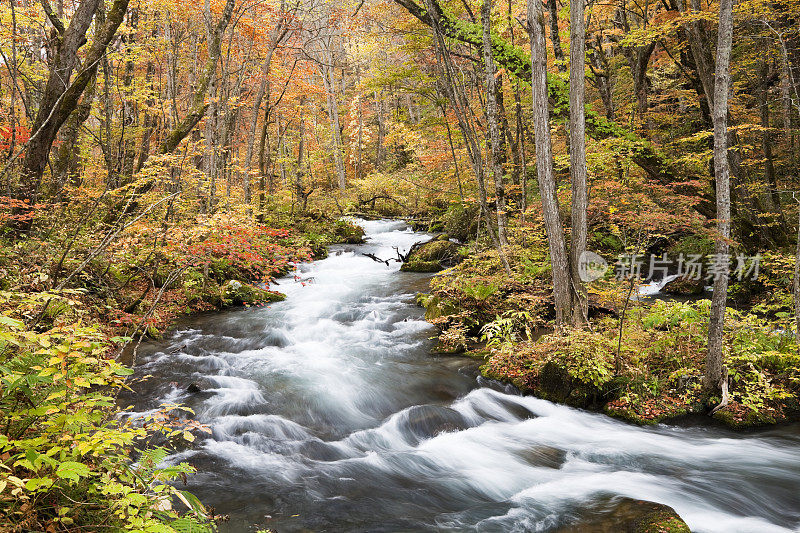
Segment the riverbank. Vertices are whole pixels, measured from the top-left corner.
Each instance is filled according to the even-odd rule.
[[[459,264],[437,273],[430,283],[430,292],[417,298],[426,311],[426,318],[439,329],[439,353],[464,353],[482,360],[483,376],[512,384],[523,392],[560,403],[599,411],[638,424],[655,424],[691,414],[709,413],[722,399],[704,397],[701,386],[710,302],[700,295],[665,301],[648,298],[628,298],[637,291],[628,283],[605,276],[589,285],[590,328],[552,331],[553,309],[547,244],[540,227],[516,225],[505,253],[512,269],[507,275],[496,250],[487,243],[468,241],[457,250]],[[731,305],[740,305],[741,309],[728,309],[725,342],[730,398],[728,405],[714,413],[714,418],[733,428],[744,429],[795,421],[800,417],[800,353],[794,339],[786,333],[791,297],[786,286],[786,261],[778,254],[767,254],[762,260],[760,278],[733,284]],[[434,228],[463,236],[475,233],[475,222],[458,207],[457,215],[441,216]],[[702,241],[693,235],[675,243],[673,251]],[[595,236],[598,248],[611,237]],[[613,248],[603,252],[613,256]]]
[[[251,217],[228,215],[197,218],[194,224],[181,224],[167,232],[148,221],[126,227],[126,232],[102,248],[75,240],[67,243],[72,259],[58,251],[66,244],[58,238],[5,241],[0,249],[0,266],[4,274],[0,296],[0,487],[1,529],[5,531],[65,531],[85,526],[154,531],[212,531],[216,518],[192,495],[172,483],[195,471],[186,463],[165,467],[159,463],[176,446],[184,446],[209,430],[201,424],[181,416],[182,408],[166,404],[135,424],[118,418],[117,395],[128,386],[125,378],[133,372],[116,360],[126,345],[160,336],[178,317],[236,306],[263,305],[286,297],[271,286],[275,278],[288,272],[296,263],[325,256],[328,245],[337,242],[362,242],[364,231],[350,222],[322,217],[297,216],[276,227],[253,223]]]

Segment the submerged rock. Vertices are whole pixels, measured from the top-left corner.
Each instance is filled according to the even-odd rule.
[[[567,451],[555,447],[543,445],[539,445],[523,449],[515,454],[532,466],[545,468],[560,469],[566,461]]]
[[[399,428],[406,438],[412,441],[418,441],[434,437],[445,432],[461,431],[470,427],[468,421],[459,413],[451,408],[432,405],[418,405],[410,408],[400,417]]]

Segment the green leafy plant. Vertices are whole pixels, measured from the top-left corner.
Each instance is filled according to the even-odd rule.
[[[0,315],[0,517],[0,528],[4,531],[65,531],[76,525],[145,532],[212,531],[211,518],[196,498],[170,484],[194,471],[188,464],[160,466],[167,452],[164,448],[136,450],[146,441],[148,430],[116,418],[115,392],[124,386],[124,380],[132,371],[108,356],[109,344],[96,328],[76,326],[55,328],[43,333],[28,330],[24,323],[6,315]],[[195,440],[189,428],[177,429],[158,424],[167,437]],[[172,501],[184,502],[185,512],[172,509]],[[137,463],[130,459],[139,454]]]
[[[532,331],[530,325],[533,320],[531,316],[528,312],[511,310],[506,312],[499,316],[493,321],[483,326],[481,330],[481,339],[485,341],[489,347],[499,347],[503,345],[518,342],[532,338]]]

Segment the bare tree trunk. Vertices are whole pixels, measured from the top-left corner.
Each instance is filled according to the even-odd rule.
[[[52,67],[39,108],[31,128],[32,133],[27,145],[22,170],[23,182],[15,197],[33,202],[37,199],[41,182],[53,143],[60,128],[78,105],[81,96],[95,75],[101,58],[105,56],[106,48],[122,22],[128,6],[128,0],[115,0],[104,20],[99,22],[92,41],[84,57],[83,67],[73,80],[69,83],[73,71],[77,63],[77,52],[85,41],[86,34],[99,5],[99,0],[83,0],[76,9],[67,28],[57,26],[61,35],[57,54]],[[23,224],[25,230],[30,224],[29,220]]]
[[[587,176],[585,130],[585,40],[584,17],[584,0],[571,0],[570,9],[570,28],[571,32],[569,93],[570,101],[570,168],[572,191],[571,220],[572,228],[570,255],[570,266],[573,300],[571,322],[576,326],[583,324],[588,320],[588,301],[586,291],[579,274],[579,262],[586,249],[588,236],[587,215],[589,195],[589,186]]]
[[[793,279],[793,292],[795,319],[795,333],[794,331],[795,342],[800,346],[800,200],[793,192],[793,196],[798,204],[798,224],[796,244],[795,255],[795,261]]]
[[[435,38],[437,59],[441,67],[442,73],[441,87],[452,103],[476,180],[478,184],[481,213],[486,223],[487,229],[506,272],[510,277],[511,271],[509,263],[492,223],[487,201],[483,160],[477,134],[469,120],[468,116],[471,112],[463,87],[457,82],[444,39],[439,21],[439,12],[434,0],[426,0],[426,5],[432,14],[432,26]]]
[[[375,102],[378,127],[375,151],[375,161],[374,165],[376,170],[380,170],[384,159],[384,149],[383,145],[385,134],[385,125],[383,99],[382,94],[379,94],[376,90],[375,95]]]
[[[486,86],[488,127],[491,145],[492,170],[495,183],[498,235],[501,246],[508,246],[507,230],[507,224],[503,162],[505,151],[503,140],[499,130],[495,67],[491,49],[491,25],[490,21],[492,5],[492,0],[483,0],[481,11],[481,16],[483,27],[483,50]]]
[[[718,235],[715,250],[718,261],[723,259],[727,262],[731,232],[730,171],[728,159],[728,133],[727,129],[728,97],[730,86],[730,74],[729,69],[732,45],[733,19],[732,13],[734,0],[721,0],[720,5],[716,66],[714,81],[714,103],[713,110],[714,138],[714,162],[716,182],[716,198],[718,226]],[[723,355],[722,350],[724,323],[728,284],[728,270],[715,277],[708,337],[708,349],[705,372],[705,389],[714,394],[726,389],[726,378],[723,367]]]
[[[558,13],[557,0],[548,0],[550,35],[557,67],[560,72],[566,72],[567,68],[565,57],[561,44],[560,39],[558,23]]]
[[[321,67],[324,88],[326,92],[328,112],[331,126],[332,140],[334,154],[334,158],[338,181],[338,186],[341,191],[344,191],[346,184],[346,174],[343,145],[341,134],[341,128],[335,86],[335,81],[332,74],[333,69],[332,67],[333,57],[329,50],[327,50],[325,56],[324,62]]]
[[[559,208],[553,171],[553,163],[551,143],[549,106],[547,88],[547,62],[543,14],[540,0],[527,0],[528,27],[531,46],[532,80],[532,101],[539,190],[542,201],[544,222],[549,244],[551,258],[556,318],[557,325],[562,326],[569,322],[572,316],[572,293],[570,289],[570,276],[563,229],[559,215]]]

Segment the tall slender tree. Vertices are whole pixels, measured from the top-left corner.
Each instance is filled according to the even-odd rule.
[[[547,80],[547,60],[544,23],[541,1],[537,0],[527,0],[528,26],[531,48],[532,98],[537,176],[542,204],[544,222],[548,240],[551,259],[554,290],[553,291],[557,324],[563,325],[569,322],[573,314],[570,268],[565,243],[564,233],[560,218],[553,165]]]
[[[569,118],[570,130],[570,170],[572,191],[571,206],[571,230],[570,255],[571,291],[573,295],[572,315],[571,320],[573,325],[580,325],[588,319],[588,301],[586,292],[579,274],[579,262],[586,249],[588,236],[587,215],[589,196],[589,187],[587,173],[585,132],[586,128],[585,111],[585,59],[586,43],[584,17],[584,0],[570,0],[570,31],[571,35],[570,54],[569,98],[570,104]]]
[[[495,65],[491,48],[491,20],[492,0],[484,0],[481,9],[481,16],[483,32],[483,55],[486,86],[487,118],[491,148],[491,168],[495,185],[496,201],[496,210],[498,235],[501,246],[508,246],[507,229],[507,220],[503,161],[505,148],[502,140],[498,116],[497,85],[498,81],[496,77]]]
[[[732,44],[734,0],[721,0],[720,4],[718,36],[714,84],[713,125],[714,150],[713,155],[716,184],[717,227],[718,234],[715,249],[716,261],[728,263],[731,229],[730,170],[728,156],[728,131],[727,127],[728,101],[730,86],[730,63]],[[715,276],[708,336],[708,348],[705,372],[705,389],[713,393],[721,392],[723,396],[721,405],[727,404],[727,376],[723,363],[723,336],[728,284],[728,272],[726,267]]]

